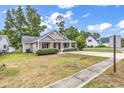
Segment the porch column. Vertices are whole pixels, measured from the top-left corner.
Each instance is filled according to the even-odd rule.
[[[69,42],[69,48],[72,48],[72,45],[71,47],[72,42]]]
[[[61,44],[61,49],[60,47],[62,53],[64,48],[63,42],[59,43]]]
[[[75,48],[77,48],[77,43],[75,41]]]
[[[38,50],[40,48],[39,45],[39,40],[38,43],[38,48],[37,46]]]
[[[54,48],[54,42],[50,42],[50,48]]]
[[[42,42],[40,42],[39,47],[40,48],[42,48]]]

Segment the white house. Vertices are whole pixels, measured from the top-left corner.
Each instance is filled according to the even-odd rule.
[[[87,46],[91,46],[95,47],[100,45],[99,40],[94,39],[92,36],[88,36],[90,37],[86,38],[86,44]]]
[[[54,31],[50,32],[46,34],[39,37],[33,36],[22,36],[22,52],[33,52],[35,53],[38,49],[43,48],[56,48],[60,50],[61,51],[65,48],[69,48],[76,47],[76,45],[75,41],[70,40],[62,35],[59,31]]]
[[[0,35],[0,51],[5,52],[9,52],[9,48],[10,44],[8,37],[5,35]]]

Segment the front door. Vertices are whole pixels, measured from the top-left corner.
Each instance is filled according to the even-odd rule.
[[[60,49],[60,43],[54,43],[54,48]]]

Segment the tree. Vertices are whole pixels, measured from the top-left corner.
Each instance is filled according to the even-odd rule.
[[[22,8],[21,7],[20,5],[17,9],[12,9],[7,10],[6,16],[4,30],[3,28],[3,33],[8,36],[10,41],[11,45],[17,49],[19,49],[20,46],[21,48],[21,39],[22,35],[27,35],[32,36],[30,35],[34,36],[38,36],[40,35],[40,31],[41,33],[46,27],[45,25],[41,26],[40,27],[41,22],[40,15],[38,14],[36,9],[32,8],[30,7],[32,6],[27,6],[26,9],[26,16],[25,16]]]
[[[16,37],[16,30],[12,29],[15,28],[15,19],[14,10],[12,9],[13,10],[9,10],[11,9],[7,10],[5,21],[5,25],[3,31],[4,34],[8,36],[9,40],[10,40],[11,46],[18,48],[18,44],[17,43],[18,41]]]
[[[84,35],[81,35],[77,37],[76,40],[77,46],[79,50],[82,50],[85,46],[85,39]]]
[[[56,19],[57,22],[56,23],[59,29],[59,32],[64,35],[65,35],[65,32],[64,27],[65,29],[64,24],[64,19],[62,15],[58,15]]]
[[[95,39],[96,39],[100,38],[100,34],[96,32],[92,33],[91,36]]]
[[[78,37],[79,36],[79,32],[78,32],[77,28],[76,28],[72,26],[71,26],[65,30],[65,36],[71,40],[75,40],[77,36]]]
[[[41,23],[40,15],[38,14],[36,9],[32,8],[31,6],[27,6],[26,8],[26,12],[27,26],[27,30],[26,28],[27,33],[26,34],[34,36],[40,36],[40,32],[44,31],[45,27],[46,28],[48,27],[44,25],[42,26],[40,25]]]
[[[4,34],[3,31],[0,31],[0,35],[3,35]]]

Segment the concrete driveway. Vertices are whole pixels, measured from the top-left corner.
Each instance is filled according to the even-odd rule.
[[[81,51],[75,51],[71,52],[67,52],[70,53],[79,54],[90,55],[95,56],[108,57],[113,57],[113,53],[103,52],[95,52]],[[124,53],[116,53],[116,57],[119,59],[123,59],[124,57]]]

